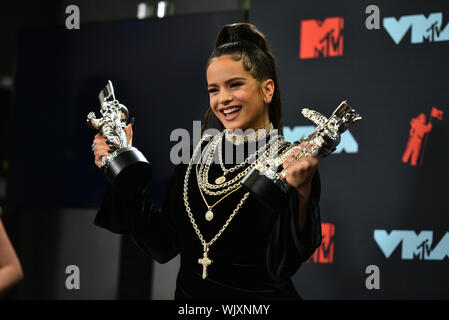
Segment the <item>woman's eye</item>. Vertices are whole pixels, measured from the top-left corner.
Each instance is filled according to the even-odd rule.
[[[243,84],[244,83],[237,82],[239,83],[235,83],[231,84],[231,87],[239,86]]]
[[[208,89],[209,93],[213,93],[217,91],[217,89],[209,89],[209,91]]]

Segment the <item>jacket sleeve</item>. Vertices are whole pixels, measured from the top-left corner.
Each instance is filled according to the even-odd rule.
[[[179,208],[177,199],[180,191],[182,195],[182,187],[179,177],[182,171],[182,166],[180,165],[175,168],[175,172],[167,187],[162,208],[158,207],[151,199],[148,188],[138,191],[133,192],[129,191],[125,192],[117,190],[110,184],[95,219],[94,224],[115,233],[130,235],[134,241],[140,248],[151,256],[160,263],[164,263],[170,260],[179,253],[179,245],[177,229],[175,223],[174,216]]]
[[[321,223],[319,203],[321,190],[320,179],[318,169],[312,179],[312,186],[311,197],[309,201],[308,210],[305,223],[302,230],[300,228],[298,224],[299,214],[299,197],[296,190],[292,188],[289,192],[288,199],[288,204],[284,212],[280,212],[276,223],[269,240],[267,250],[267,268],[272,277],[277,280],[284,280],[294,275],[302,263],[308,260],[320,244],[322,239],[321,230]]]

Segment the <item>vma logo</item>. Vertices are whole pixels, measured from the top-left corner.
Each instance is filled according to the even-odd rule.
[[[414,44],[426,42],[430,42],[449,41],[449,23],[443,28],[443,17],[442,13],[432,13],[426,18],[423,14],[403,16],[397,20],[393,17],[387,17],[383,19],[383,26],[396,44],[399,44],[408,31],[411,29],[411,43]]]
[[[300,50],[299,55],[300,59],[307,59],[323,57],[328,57],[343,56],[343,35],[344,19],[341,17],[331,17],[324,20],[325,21],[313,19],[301,21],[300,39]]]
[[[292,130],[290,127],[286,126],[283,127],[283,131],[285,140],[292,142],[298,141],[312,133],[315,128],[312,124],[311,126],[295,126]],[[358,143],[352,135],[348,129],[341,136],[341,140],[334,153],[342,153],[343,151],[347,153],[358,153]]]
[[[413,230],[394,230],[389,234],[384,230],[374,230],[374,239],[386,257],[388,259],[396,248],[401,244],[401,260],[411,260],[415,259],[424,260],[443,260],[447,255],[449,258],[449,232],[446,232],[437,245],[432,249],[433,231],[421,231],[418,236]]]
[[[334,260],[334,245],[335,225],[331,223],[321,223],[322,235],[322,241],[320,246],[316,249],[314,253],[308,261],[309,262],[331,264]]]

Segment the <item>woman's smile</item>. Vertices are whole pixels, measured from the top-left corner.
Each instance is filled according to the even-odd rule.
[[[239,115],[242,108],[242,106],[231,106],[229,107],[225,107],[220,110],[220,111],[225,119],[227,121],[231,121],[237,118]]]

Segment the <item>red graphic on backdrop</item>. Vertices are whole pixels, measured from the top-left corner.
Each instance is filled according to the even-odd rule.
[[[335,225],[331,223],[321,223],[322,235],[322,241],[320,246],[316,250],[312,256],[309,260],[309,262],[320,263],[333,263],[334,253],[334,245]]]
[[[299,55],[300,59],[306,59],[324,57],[328,57],[343,56],[343,34],[342,34],[344,23],[344,19],[341,17],[331,17],[324,20],[325,21],[312,19],[301,21],[300,41],[300,51]]]
[[[412,118],[410,122],[411,128],[409,134],[409,139],[404,153],[402,157],[402,162],[407,164],[410,159],[410,166],[416,166],[420,157],[420,165],[422,165],[424,155],[425,147],[426,147],[429,134],[432,129],[432,117],[442,121],[443,111],[436,108],[432,107],[430,114],[430,118],[429,123],[426,123],[427,119],[424,113],[419,114],[416,118]],[[423,143],[424,136],[426,138]]]

